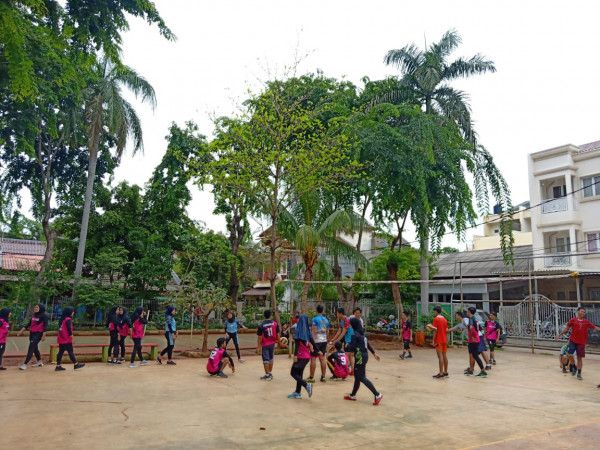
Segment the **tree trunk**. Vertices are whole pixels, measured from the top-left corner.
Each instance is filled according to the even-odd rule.
[[[230,233],[229,238],[232,254],[236,260],[230,264],[230,280],[229,291],[228,293],[234,304],[237,302],[238,293],[240,284],[237,270],[239,247],[246,232],[246,227],[242,225],[242,217],[238,214],[234,214],[229,225],[229,229]]]
[[[91,145],[89,149],[89,161],[87,181],[82,219],[76,263],[75,274],[74,298],[75,298],[79,280],[81,276],[85,253],[85,249],[91,204],[93,195],[94,182],[97,162],[99,138],[99,134],[95,134],[92,139]]]
[[[399,316],[401,316],[396,319],[400,319],[403,312],[403,309],[399,287],[399,284],[395,283],[391,283],[392,292],[393,298],[397,308]],[[391,281],[397,281],[397,275],[398,265],[394,264],[387,263],[386,266],[388,270],[388,274]]]
[[[421,314],[429,314],[429,285],[428,281],[430,277],[429,263],[428,259],[429,249],[429,239],[426,239],[424,243],[425,249],[426,254],[421,254],[420,259],[420,275],[422,282],[420,287],[421,303]]]
[[[346,300],[346,298],[341,281],[342,279],[342,271],[340,265],[339,267],[338,255],[334,255],[334,263],[333,272],[335,281],[337,281],[336,285],[338,296],[338,301],[343,304]]]
[[[280,315],[278,310],[275,289],[276,272],[275,269],[275,257],[277,242],[277,235],[276,231],[277,221],[277,217],[272,217],[270,251],[270,262],[269,279],[270,285],[271,307],[272,312],[274,316],[275,320],[279,325],[281,327]]]
[[[310,283],[304,283],[302,292],[301,303],[301,314],[307,314],[307,300],[308,294],[310,287]],[[312,281],[314,277],[313,276],[313,271],[312,267],[306,267],[304,277],[304,281]]]
[[[209,316],[212,311],[206,311],[206,313],[204,317],[205,324],[203,340],[202,348],[202,352],[207,352],[208,348],[209,325]]]

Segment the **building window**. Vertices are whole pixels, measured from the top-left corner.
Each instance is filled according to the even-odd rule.
[[[556,239],[556,251],[557,253],[561,253],[570,252],[570,237],[562,237]]]
[[[583,197],[591,197],[600,195],[600,176],[596,176],[594,177],[582,178]]]
[[[592,289],[588,292],[590,292],[590,300],[593,301],[599,301],[600,299],[600,289]]]
[[[566,185],[561,185],[563,186],[554,186],[553,189],[553,198],[555,199],[560,198],[566,196]]]
[[[558,291],[557,294],[557,301],[562,301],[566,300],[566,296],[564,291]]]
[[[596,233],[586,233],[587,251],[590,252],[600,252],[600,232]]]

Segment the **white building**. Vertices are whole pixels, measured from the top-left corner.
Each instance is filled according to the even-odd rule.
[[[579,146],[566,145],[530,154],[528,158],[529,166],[530,196],[532,205],[542,205],[531,210],[533,251],[538,254],[543,254],[545,258],[536,258],[534,265],[535,271],[560,270],[576,272],[600,272],[600,140],[592,143]]]

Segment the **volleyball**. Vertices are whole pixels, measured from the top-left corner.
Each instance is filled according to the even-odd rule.
[[[281,337],[279,341],[281,345],[287,345],[288,343],[288,339],[285,337]]]
[[[428,331],[433,331],[434,327],[430,324],[428,324],[427,323],[426,328]]]

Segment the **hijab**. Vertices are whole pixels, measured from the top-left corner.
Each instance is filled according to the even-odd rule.
[[[229,313],[233,315],[232,316],[230,319],[229,317],[227,318],[228,322],[233,323],[235,322],[236,318],[235,313],[231,312]]]
[[[360,334],[364,334],[364,332],[360,319],[354,317],[350,319],[350,324],[354,331]]]
[[[37,313],[33,313],[33,315],[39,318],[44,316],[46,310],[46,306],[40,303],[37,303],[38,309],[39,307],[39,312]]]
[[[4,308],[0,310],[0,319],[2,319],[6,321],[8,321],[9,316],[12,311],[12,309],[10,308]]]
[[[312,335],[311,331],[309,330],[308,317],[306,314],[302,314],[299,318],[296,329],[295,335],[294,337],[296,340],[309,341]]]
[[[172,313],[176,308],[173,306],[168,306],[166,310],[166,312],[165,316],[168,317],[173,315]]]
[[[67,317],[71,317],[74,311],[74,308],[70,306],[67,306],[63,308],[62,313],[60,320],[61,325],[62,323]]]
[[[141,306],[137,307],[132,315],[131,320],[132,323],[134,323],[137,319],[141,317],[141,315],[144,310],[145,309]]]

